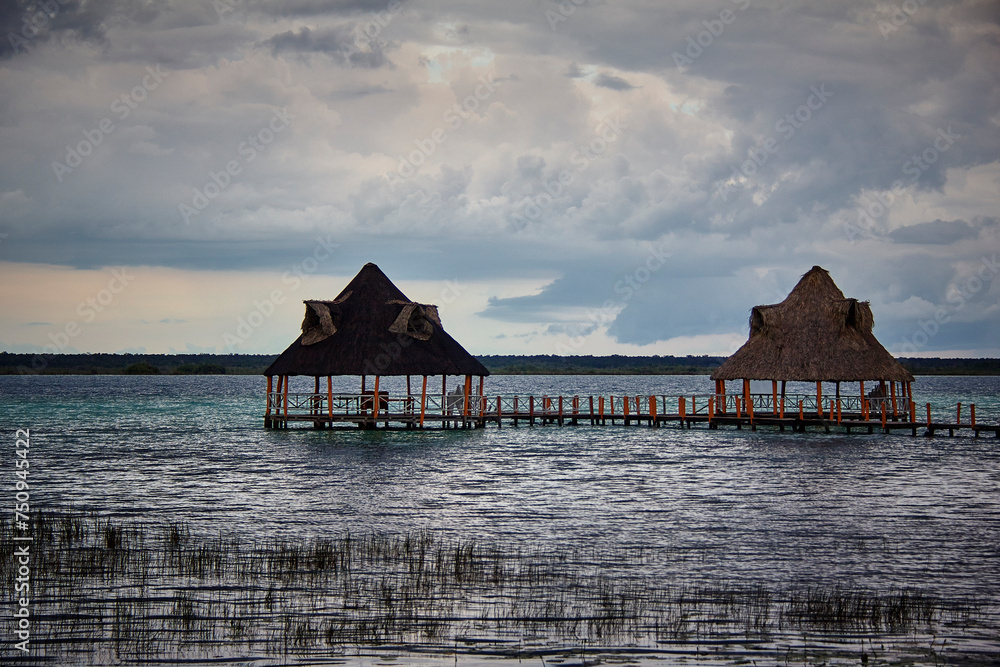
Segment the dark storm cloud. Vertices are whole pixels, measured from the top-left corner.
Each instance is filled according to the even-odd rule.
[[[622,77],[602,73],[598,75],[595,81],[595,85],[601,87],[619,91],[630,90],[635,87]]]
[[[390,64],[385,55],[380,44],[376,41],[369,40],[350,27],[341,27],[319,30],[312,30],[306,26],[296,31],[287,31],[274,36],[265,42],[275,54],[294,53],[323,53],[346,65],[364,68],[379,68]]]
[[[927,245],[948,245],[962,239],[973,238],[977,236],[977,231],[966,222],[961,220],[951,221],[934,220],[936,221],[901,227],[892,231],[888,235],[894,242],[899,243]]]

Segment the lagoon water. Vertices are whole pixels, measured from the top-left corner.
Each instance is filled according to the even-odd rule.
[[[17,428],[31,429],[30,473],[32,509],[56,512],[80,510],[118,518],[187,522],[200,534],[236,533],[247,538],[280,535],[291,539],[371,533],[401,534],[419,529],[556,552],[576,546],[637,546],[652,552],[644,573],[677,584],[724,581],[775,586],[845,586],[883,590],[911,588],[944,598],[975,597],[996,611],[1000,588],[1000,439],[963,437],[838,434],[605,426],[489,428],[478,430],[381,431],[292,429],[267,431],[262,425],[264,378],[257,377],[0,376],[0,396],[11,453]],[[523,376],[487,378],[488,394],[701,394],[711,385],[707,377],[615,376]],[[952,415],[957,402],[976,403],[980,422],[1000,419],[1000,377],[920,377],[914,391],[917,403],[932,402],[936,418]],[[344,380],[343,391],[356,389],[353,381]]]

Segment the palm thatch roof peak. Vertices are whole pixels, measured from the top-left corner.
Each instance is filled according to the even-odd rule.
[[[489,371],[443,329],[437,306],[414,302],[407,298],[375,264],[367,263],[333,301],[306,300],[301,334],[263,374],[268,375],[300,375],[319,376],[342,375],[489,375]]]
[[[896,361],[875,338],[873,332],[874,320],[869,302],[845,297],[824,268],[813,266],[780,304],[755,306],[751,311],[749,340],[711,375],[713,379],[724,380],[738,379],[824,381],[852,381],[871,380],[912,381],[914,377]]]

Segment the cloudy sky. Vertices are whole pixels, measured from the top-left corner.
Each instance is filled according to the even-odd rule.
[[[0,348],[12,352],[279,352],[297,336],[305,298],[332,298],[366,262],[376,262],[412,300],[439,304],[445,328],[476,354],[730,354],[745,340],[750,307],[780,301],[812,265],[824,266],[847,295],[872,301],[878,338],[894,353],[910,356],[1000,356],[1000,205],[1000,4],[994,0],[837,0],[619,0],[513,0],[506,2],[438,0],[6,0],[0,12]]]

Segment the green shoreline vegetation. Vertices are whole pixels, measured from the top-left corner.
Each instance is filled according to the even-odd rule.
[[[278,355],[248,354],[32,354],[0,352],[0,375],[32,374],[75,375],[161,374],[166,375],[204,375],[209,374],[260,375]],[[495,375],[709,375],[725,360],[724,356],[634,356],[612,355],[605,356],[509,355],[479,355],[478,359]],[[900,357],[899,362],[915,375],[967,375],[990,376],[1000,375],[1000,359],[984,358],[912,358]]]

